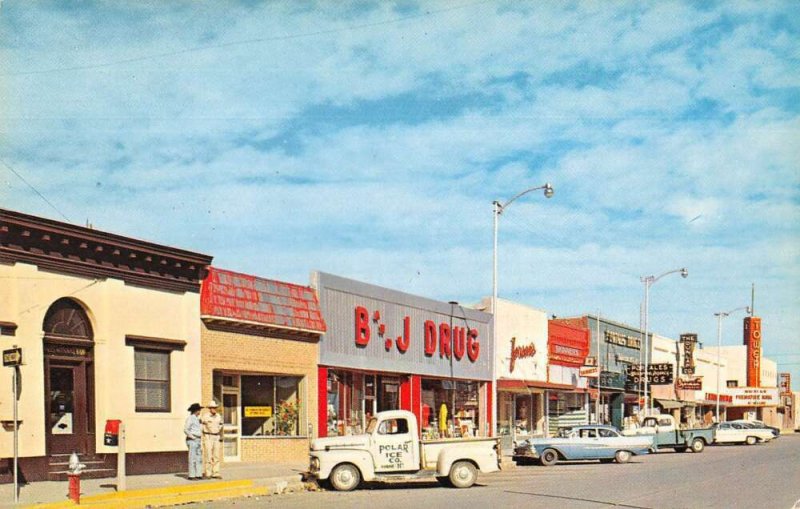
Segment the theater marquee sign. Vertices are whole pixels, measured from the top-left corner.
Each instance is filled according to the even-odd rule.
[[[732,396],[732,406],[757,407],[779,406],[779,388],[765,388],[741,387],[739,388],[730,388],[726,391]]]

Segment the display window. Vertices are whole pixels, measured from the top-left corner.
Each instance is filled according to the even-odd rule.
[[[388,376],[344,370],[329,369],[327,383],[327,436],[337,436],[357,434],[363,433],[366,425],[371,417],[377,412],[389,410],[395,410],[400,408],[400,393],[401,377]]]
[[[465,381],[422,379],[421,384],[421,430],[423,439],[430,439],[477,436],[479,434],[481,413],[480,396],[480,383],[473,381]]]
[[[304,388],[304,378],[296,376],[215,374],[215,385],[214,390],[215,398],[221,402],[224,428],[224,434],[234,433],[242,438],[265,437],[289,437],[304,436],[305,407],[302,396]],[[230,455],[234,455],[238,446],[234,441],[224,443]]]

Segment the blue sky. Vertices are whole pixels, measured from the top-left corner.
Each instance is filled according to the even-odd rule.
[[[561,316],[599,312],[613,319],[637,325],[643,290],[639,277],[687,266],[690,278],[666,277],[652,288],[651,321],[656,332],[669,336],[695,331],[706,344],[716,343],[716,312],[750,304],[750,283],[756,283],[756,311],[763,319],[765,352],[800,379],[800,4],[793,2],[355,2],[34,2],[6,0],[0,4],[0,206],[76,223],[212,254],[217,266],[305,284],[313,268],[442,300],[474,302],[491,293],[493,199],[503,201],[529,187],[551,181],[557,192],[549,201],[536,192],[512,203],[500,219],[499,294]],[[741,316],[724,321],[724,344],[741,343]],[[55,208],[32,191],[11,169],[39,190]]]

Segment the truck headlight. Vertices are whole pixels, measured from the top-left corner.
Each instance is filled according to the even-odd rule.
[[[318,457],[316,457],[312,456],[310,460],[310,471],[315,472],[319,471],[320,463],[320,461]]]

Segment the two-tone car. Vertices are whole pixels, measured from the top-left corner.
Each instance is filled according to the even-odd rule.
[[[771,440],[775,437],[771,430],[764,428],[754,428],[738,422],[722,422],[715,425],[715,444],[740,444],[753,445],[759,442],[767,442]]]
[[[654,447],[652,436],[622,436],[615,427],[604,425],[580,425],[565,431],[559,437],[549,438],[536,438],[523,441],[515,448],[513,458],[519,463],[537,462],[544,466],[551,466],[561,461],[590,460],[598,460],[605,462],[627,463],[633,455],[642,455],[651,452]]]

